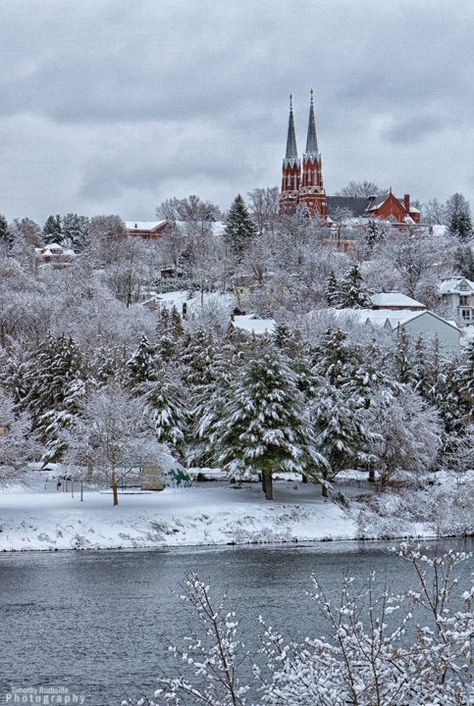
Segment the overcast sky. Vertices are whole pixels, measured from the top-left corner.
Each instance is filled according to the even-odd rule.
[[[126,219],[153,220],[156,205],[165,198],[195,193],[226,208],[237,193],[279,183],[285,143],[289,92],[295,95],[295,117],[299,152],[304,148],[310,87],[315,89],[318,133],[326,191],[331,195],[350,180],[371,180],[425,201],[460,191],[474,203],[474,1],[463,0],[209,0],[0,0],[0,210],[9,218],[28,216],[42,222],[51,212],[118,213]]]

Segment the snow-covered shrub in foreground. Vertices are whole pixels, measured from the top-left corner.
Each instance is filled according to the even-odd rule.
[[[200,631],[185,640],[183,648],[172,647],[172,651],[183,664],[180,675],[174,678],[161,678],[153,700],[142,699],[135,705],[162,706],[168,704],[195,706],[202,704],[212,706],[257,706],[249,693],[256,690],[260,695],[258,706],[465,706],[473,702],[474,616],[471,609],[474,601],[474,586],[462,590],[453,574],[455,567],[471,557],[465,553],[425,554],[422,548],[404,544],[398,551],[401,560],[412,563],[418,582],[415,588],[402,595],[391,594],[386,589],[380,596],[375,596],[373,576],[369,578],[363,591],[357,590],[352,579],[344,579],[339,600],[332,602],[314,577],[311,595],[317,610],[327,619],[328,638],[309,637],[302,643],[286,644],[282,636],[263,623],[263,667],[255,665],[238,634],[238,622],[234,613],[225,609],[224,601],[214,601],[209,588],[193,572],[188,578],[182,599],[193,609]],[[452,610],[451,598],[464,601],[464,609]],[[415,639],[409,640],[405,632],[408,626],[416,631]],[[130,706],[132,702],[123,702],[122,706]]]

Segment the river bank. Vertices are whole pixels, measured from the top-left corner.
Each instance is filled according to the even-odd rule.
[[[111,493],[87,489],[81,501],[77,485],[74,493],[57,491],[55,483],[42,483],[40,487],[12,488],[0,494],[0,551],[55,551],[77,549],[124,549],[164,547],[307,543],[311,542],[413,538],[429,539],[438,536],[466,536],[474,533],[473,481],[470,475],[462,484],[449,477],[420,491],[376,493],[347,480],[336,488],[348,498],[346,504],[325,500],[314,485],[293,481],[275,481],[275,501],[269,502],[264,499],[258,484],[247,484],[238,489],[224,482],[196,483],[186,488],[167,488],[159,493],[132,491],[120,493],[120,506],[113,508]]]

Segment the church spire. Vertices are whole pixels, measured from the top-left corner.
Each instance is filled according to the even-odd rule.
[[[294,122],[293,109],[293,97],[290,93],[290,98],[289,117],[287,139],[286,151],[285,160],[292,160],[297,159],[297,150],[295,130]]]
[[[316,132],[316,126],[314,108],[314,93],[312,88],[310,94],[310,106],[308,126],[306,147],[305,154],[313,156],[318,155],[318,148]]]

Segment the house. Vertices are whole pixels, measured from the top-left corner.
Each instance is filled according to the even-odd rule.
[[[457,322],[465,326],[474,325],[474,282],[462,277],[458,277],[442,281],[439,291],[443,301],[447,304],[453,316]]]
[[[144,239],[156,239],[168,231],[172,227],[170,222],[166,220],[151,221],[153,222],[143,221],[125,221],[125,225],[127,230],[128,235],[133,236],[140,237]]]
[[[273,319],[264,319],[255,314],[248,314],[243,315],[234,315],[231,321],[231,327],[238,330],[258,336],[273,333],[276,327],[276,321]]]
[[[57,268],[65,267],[73,261],[76,255],[74,250],[66,248],[56,243],[52,243],[40,248],[35,248],[35,261],[38,268],[50,267]]]
[[[460,343],[461,331],[454,322],[449,321],[431,311],[426,310],[420,311],[409,310],[337,309],[329,310],[336,319],[341,320],[347,319],[362,324],[366,324],[378,329],[382,329],[392,335],[396,335],[403,329],[414,341],[420,336],[432,341],[438,339],[441,349],[446,353],[454,353],[460,351]]]
[[[384,292],[375,294],[370,297],[371,302],[374,310],[384,310],[397,311],[401,310],[416,311],[422,311],[426,310],[426,306],[410,297],[399,292],[390,291],[392,292]]]

